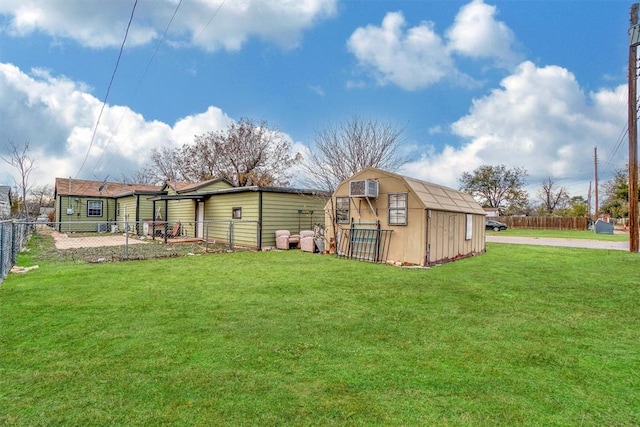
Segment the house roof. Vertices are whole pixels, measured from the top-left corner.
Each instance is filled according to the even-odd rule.
[[[172,188],[176,193],[181,193],[195,191],[210,184],[221,182],[227,183],[230,186],[234,186],[231,182],[224,178],[216,178],[208,180],[193,183],[182,182],[172,181],[166,181],[164,189],[168,186]]]
[[[471,213],[485,215],[485,211],[475,200],[472,196],[466,193],[440,185],[431,183],[370,167],[364,169],[344,182],[347,182],[360,177],[360,175],[372,175],[372,176],[384,174],[401,179],[423,204],[426,209],[463,213]]]
[[[55,195],[66,196],[103,197],[122,197],[134,194],[150,194],[154,195],[162,191],[162,187],[153,185],[110,182],[83,180],[79,180],[68,178],[56,178],[55,187]]]
[[[150,200],[167,200],[194,199],[200,200],[214,195],[249,192],[263,192],[280,193],[299,194],[317,196],[329,196],[327,193],[319,190],[290,188],[288,187],[271,187],[249,186],[245,186],[243,187],[234,187],[208,191],[199,193],[189,193],[184,189],[179,192],[183,194],[171,195],[159,195]]]

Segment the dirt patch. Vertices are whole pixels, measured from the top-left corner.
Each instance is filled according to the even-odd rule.
[[[71,237],[67,234],[54,231],[50,232],[54,240],[55,249],[72,249],[89,248],[102,247],[123,246],[128,243],[129,245],[136,244],[146,244],[147,242],[134,238],[129,237],[127,241],[127,236],[116,234],[107,236],[103,235],[93,237]]]

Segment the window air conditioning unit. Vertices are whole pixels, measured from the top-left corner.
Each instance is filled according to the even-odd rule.
[[[355,180],[349,182],[349,197],[365,197],[378,198],[378,182],[374,180]]]
[[[104,223],[98,223],[97,226],[97,232],[106,233],[108,230],[108,224]]]

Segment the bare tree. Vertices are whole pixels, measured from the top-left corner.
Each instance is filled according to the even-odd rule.
[[[538,194],[538,195],[547,214],[552,214],[557,210],[567,208],[571,202],[566,187],[557,187],[549,176],[548,180],[543,182]]]
[[[15,168],[18,172],[20,177],[19,181],[14,178],[14,181],[22,198],[23,214],[28,217],[27,196],[31,188],[29,181],[30,174],[35,168],[35,159],[29,156],[29,140],[25,141],[23,145],[19,146],[10,139],[8,145],[10,155],[8,159],[0,155],[1,159]]]
[[[217,177],[222,177],[227,179],[237,186],[288,186],[291,175],[291,168],[300,161],[301,155],[292,153],[291,146],[279,130],[270,129],[266,121],[257,123],[247,118],[243,118],[237,123],[232,123],[226,131],[210,132],[196,137],[193,145],[183,147],[183,157],[198,161],[190,163],[191,169],[185,169],[185,176],[190,179],[202,180]]]
[[[30,206],[30,211],[33,213],[40,213],[40,209],[43,207],[52,207],[53,205],[54,197],[53,199],[54,193],[53,186],[49,184],[42,185],[34,185],[31,191]]]
[[[372,120],[364,120],[357,116],[316,132],[313,145],[305,155],[302,165],[303,179],[308,186],[324,191],[328,196],[327,214],[334,226],[336,221],[335,215],[336,209],[332,195],[338,184],[366,167],[374,167],[394,171],[408,161],[399,154],[401,144],[404,142],[402,135],[403,129],[399,128],[391,123]],[[328,238],[337,243],[337,227],[332,226],[333,236]]]
[[[316,132],[313,146],[305,156],[303,167],[308,183],[317,188],[332,193],[338,184],[366,167],[374,167],[391,171],[395,171],[408,160],[398,153],[403,142],[402,134],[404,129],[398,127],[388,122],[381,122],[374,120],[364,120],[356,115],[345,121]]]

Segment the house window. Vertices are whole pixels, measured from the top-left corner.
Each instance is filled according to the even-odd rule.
[[[393,193],[388,195],[389,217],[388,223],[391,225],[407,225],[407,193]]]
[[[232,218],[235,219],[241,219],[242,217],[242,208],[240,207],[233,207],[232,210]]]
[[[350,214],[349,211],[349,197],[336,197],[336,205],[335,207],[336,211],[335,213],[336,223],[340,224],[343,223],[349,223]]]
[[[102,215],[103,202],[101,201],[94,201],[90,200],[88,201],[87,202],[87,216],[90,217],[101,217]]]

